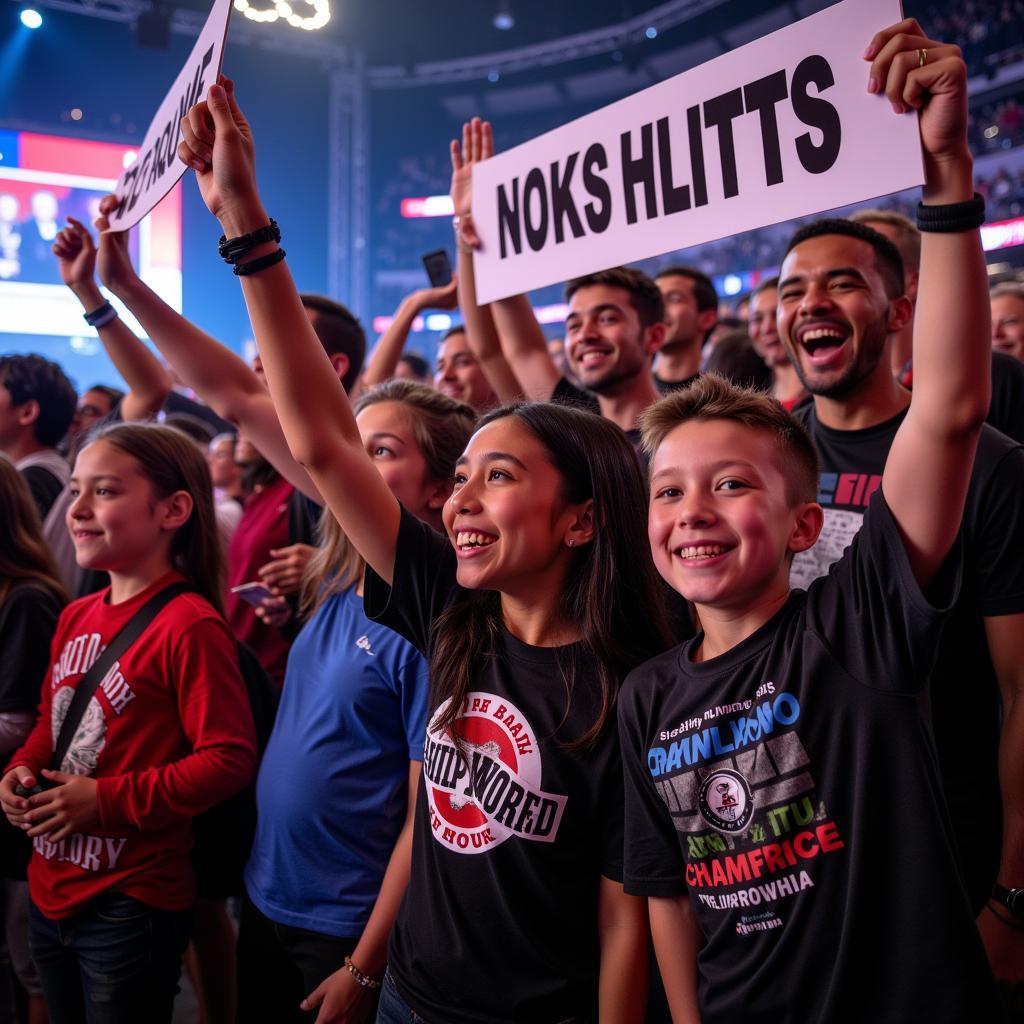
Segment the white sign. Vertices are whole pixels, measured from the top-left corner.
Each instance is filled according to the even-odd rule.
[[[189,57],[163,101],[148,129],[136,160],[119,179],[115,191],[122,203],[109,218],[111,230],[122,231],[134,226],[161,201],[185,173],[188,167],[177,158],[176,151],[181,137],[180,122],[194,104],[205,97],[209,85],[217,81],[221,68],[232,0],[215,0],[213,8]]]
[[[924,181],[916,113],[895,116],[885,95],[866,92],[870,64],[861,56],[876,31],[902,20],[899,0],[845,0],[839,4],[534,139],[473,167],[473,216],[483,247],[475,255],[477,297],[483,303],[577,276],[771,224],[910,188]]]

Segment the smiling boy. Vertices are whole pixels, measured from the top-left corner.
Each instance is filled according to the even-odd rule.
[[[814,448],[794,420],[771,400],[707,377],[644,414],[644,441],[652,457],[649,536],[657,568],[674,589],[693,602],[704,632],[630,674],[619,704],[626,783],[626,891],[647,896],[655,945],[675,1022],[767,1022],[999,1020],[999,1003],[958,871],[927,723],[924,689],[944,615],[959,589],[960,557],[955,544],[979,432],[990,400],[986,278],[966,140],[966,70],[957,48],[930,41],[910,19],[878,34],[869,47],[871,93],[885,91],[897,112],[918,107],[926,176],[920,218],[926,227],[915,338],[916,389],[862,528],[847,554],[806,592],[789,590],[792,556],[814,544],[822,525]],[[825,234],[803,240],[788,252],[781,273],[799,324],[795,331],[810,361],[842,391],[844,372],[875,351],[879,316],[895,321],[906,312],[866,241]],[[834,302],[843,305],[842,325],[820,313]]]

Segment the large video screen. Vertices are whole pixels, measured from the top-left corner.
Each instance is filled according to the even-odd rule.
[[[131,146],[0,129],[0,351],[36,351],[64,365],[73,376],[98,374],[110,378],[109,366],[94,330],[83,322],[81,304],[61,282],[52,248],[54,237],[70,215],[91,226],[103,196],[112,191],[120,174],[137,156]],[[130,235],[130,252],[141,277],[177,311],[182,309],[181,196],[179,184]],[[136,335],[145,337],[140,325],[108,294]]]

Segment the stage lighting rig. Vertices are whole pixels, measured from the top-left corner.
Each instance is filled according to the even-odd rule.
[[[271,23],[280,19],[287,21],[290,26],[310,31],[320,29],[330,21],[331,16],[329,0],[280,0],[268,7],[256,6],[247,0],[234,0],[234,8],[253,21]]]

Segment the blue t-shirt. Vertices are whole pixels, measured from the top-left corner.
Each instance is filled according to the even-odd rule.
[[[371,913],[391,854],[405,819],[409,760],[422,760],[427,696],[427,669],[424,657],[397,633],[365,618],[362,599],[351,589],[328,597],[300,633],[290,651],[279,711],[260,769],[257,784],[258,826],[245,877],[248,895],[262,913],[275,922],[340,937],[359,937]]]

